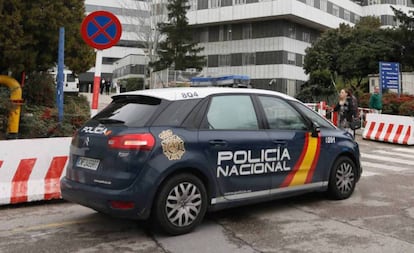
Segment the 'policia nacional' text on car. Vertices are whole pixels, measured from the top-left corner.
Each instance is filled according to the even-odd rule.
[[[71,143],[70,157],[65,177],[61,181],[62,198],[114,216],[141,219],[152,218],[165,232],[175,235],[190,232],[201,222],[206,212],[246,204],[314,191],[326,191],[333,199],[344,199],[350,197],[362,172],[358,145],[350,134],[337,128],[328,121],[299,101],[286,95],[272,91],[244,88],[191,87],[187,88],[171,88],[137,91],[115,95],[112,102],[77,131]]]

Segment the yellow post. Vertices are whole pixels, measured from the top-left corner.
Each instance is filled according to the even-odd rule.
[[[6,86],[10,89],[10,99],[13,104],[14,105],[9,114],[8,125],[8,134],[17,134],[19,129],[19,124],[21,107],[22,101],[23,103],[22,96],[22,91],[20,86],[18,82],[14,79],[8,76],[4,75],[0,75],[0,84],[2,84]]]

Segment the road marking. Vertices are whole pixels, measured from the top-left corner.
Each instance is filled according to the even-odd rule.
[[[393,156],[397,156],[411,159],[413,158],[414,151],[413,154],[407,154],[409,153],[404,154],[403,152],[404,152],[403,150],[397,151],[399,150],[391,150],[396,152],[392,152],[384,150],[377,150],[373,153],[379,154],[377,153],[385,154]]]
[[[414,154],[414,149],[406,148],[396,148],[392,150],[396,151],[401,152]]]
[[[386,156],[374,155],[365,153],[361,153],[361,160],[366,158],[371,159],[372,159],[380,161],[384,161],[394,163],[396,163],[408,165],[414,165],[414,160],[410,160],[398,159]]]
[[[380,163],[374,163],[365,161],[361,161],[361,162],[363,169],[364,169],[367,167],[374,169],[380,169],[392,171],[396,171],[398,172],[402,171],[409,170],[408,168],[400,167],[389,165],[384,164]],[[363,174],[366,171],[364,170]]]
[[[374,176],[377,175],[382,175],[380,173],[372,172],[364,170],[361,176],[364,177]]]

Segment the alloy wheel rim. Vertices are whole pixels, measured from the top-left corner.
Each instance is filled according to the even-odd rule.
[[[165,212],[169,221],[176,226],[181,227],[187,226],[193,223],[198,216],[200,212],[202,204],[201,193],[197,186],[191,183],[187,182],[182,182],[173,188],[169,193],[166,200]]]
[[[336,182],[337,188],[341,193],[345,194],[352,190],[353,185],[355,179],[352,165],[349,163],[342,163],[338,169],[336,173]]]

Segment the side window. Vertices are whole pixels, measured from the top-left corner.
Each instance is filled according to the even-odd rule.
[[[324,118],[315,111],[309,108],[309,107],[298,102],[295,102],[295,107],[300,110],[302,114],[313,122],[318,124],[321,128],[334,128],[332,124],[328,120]]]
[[[206,126],[208,129],[223,130],[231,129],[246,130],[254,130],[259,129],[258,122],[252,101],[250,96],[244,95],[226,95],[224,96],[217,96],[212,98],[210,105],[207,112],[207,122]]]
[[[259,99],[261,103],[265,113],[266,118],[268,122],[270,129],[295,130],[303,130],[307,129],[306,124],[300,114],[290,105],[285,101],[281,99],[273,97],[264,96],[260,96]]]

